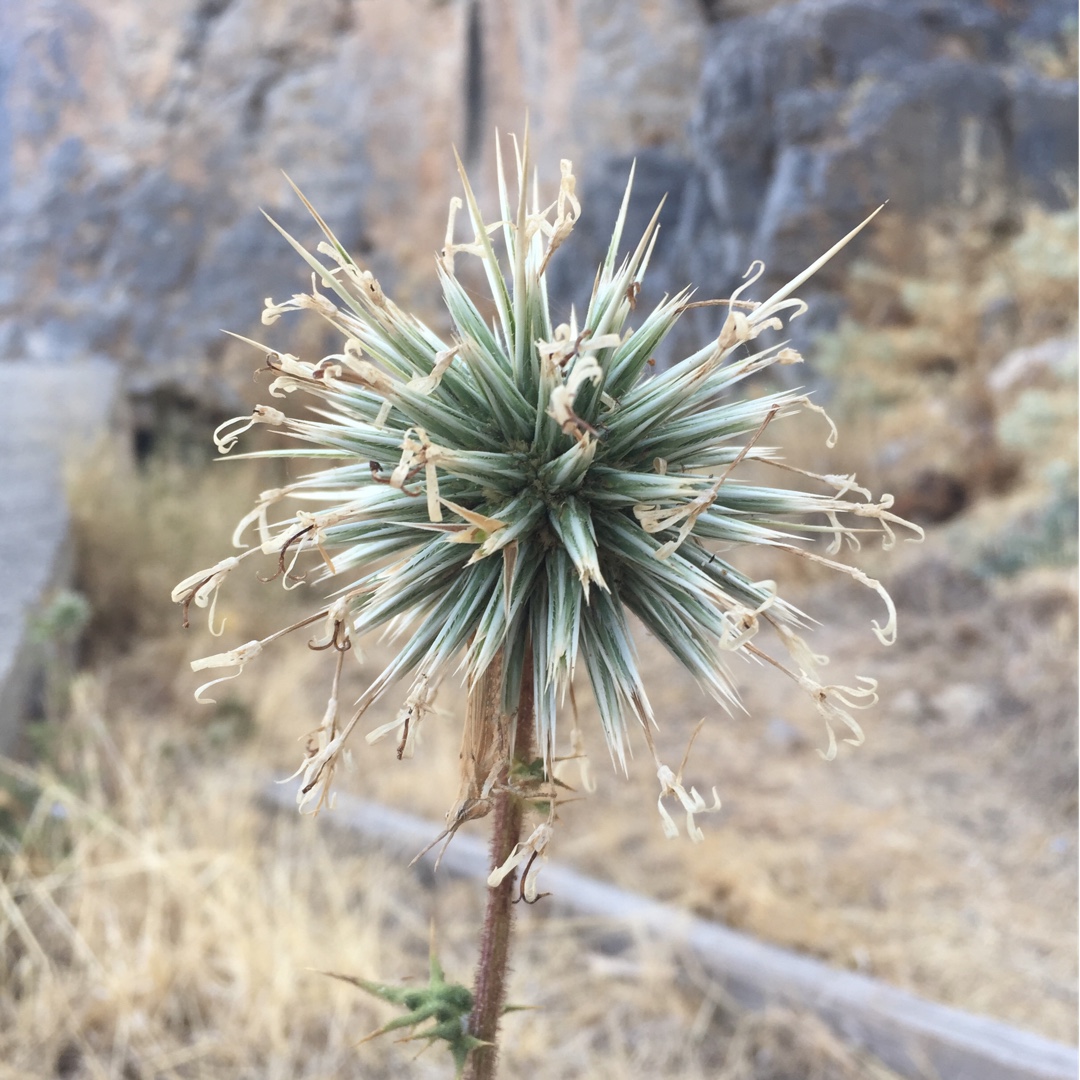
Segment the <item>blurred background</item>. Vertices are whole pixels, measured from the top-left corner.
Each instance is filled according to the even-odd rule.
[[[310,969],[423,978],[432,916],[448,972],[469,981],[478,889],[420,878],[333,827],[259,808],[264,779],[293,771],[300,738],[320,720],[329,672],[299,647],[233,684],[214,709],[193,705],[189,660],[268,632],[303,602],[251,579],[227,596],[228,646],[181,627],[167,596],[175,582],[227,555],[232,525],[280,474],[264,462],[211,465],[213,427],[265,397],[251,375],[263,358],[223,328],[315,360],[332,346],[313,319],[259,326],[262,303],[306,289],[306,269],[258,210],[310,245],[318,233],[281,174],[285,171],[398,304],[444,327],[433,264],[458,182],[454,146],[489,207],[495,134],[529,131],[541,178],[555,195],[560,157],[573,159],[584,216],[551,268],[556,315],[584,309],[633,161],[637,170],[627,236],[634,237],[666,195],[644,303],[693,283],[699,299],[729,296],[754,258],[767,264],[761,295],[798,272],[884,201],[874,225],[801,291],[811,308],[791,329],[809,361],[794,373],[840,425],[841,443],[827,453],[816,423],[783,422],[789,461],[893,492],[899,512],[928,528],[926,544],[864,559],[900,607],[900,643],[879,649],[859,590],[755,555],[748,565],[823,621],[813,644],[831,655],[838,675],[879,677],[883,701],[866,722],[867,745],[825,765],[816,717],[759,671],[736,671],[749,712],[728,718],[642,641],[666,751],[677,761],[697,718],[707,716],[687,779],[724,797],[700,847],[664,842],[653,807],[655,779],[644,765],[624,783],[597,753],[600,792],[566,809],[555,858],[792,949],[1069,1044],[1077,1041],[1076,813],[1077,607],[1077,18],[1064,0],[395,0],[22,0],[0,6],[0,512],[0,732],[11,758],[0,773],[0,1077],[328,1077],[446,1074],[435,1054],[357,1040],[391,1015]],[[543,1076],[887,1077],[890,1073],[805,1013],[745,1014],[670,945],[631,936],[613,959],[581,920],[528,913],[512,999],[543,1007],[507,1021],[507,1068]],[[439,821],[456,796],[460,693],[449,686],[416,761],[361,743],[342,787]],[[698,347],[719,329],[709,309],[687,315],[661,364]],[[379,668],[377,643],[348,676],[357,689]]]

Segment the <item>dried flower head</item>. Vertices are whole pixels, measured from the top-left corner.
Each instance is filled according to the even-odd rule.
[[[225,576],[257,552],[274,557],[286,589],[305,581],[304,560],[316,562],[318,579],[344,580],[333,601],[294,627],[322,627],[312,646],[338,654],[331,703],[301,762],[300,808],[321,806],[345,742],[368,708],[401,676],[413,676],[399,718],[368,736],[399,735],[399,754],[409,753],[439,680],[459,669],[473,692],[494,673],[503,714],[515,712],[527,664],[534,689],[537,747],[551,775],[560,707],[580,665],[589,676],[611,758],[625,769],[631,721],[651,748],[654,717],[639,674],[629,621],[631,612],[725,708],[738,700],[724,664],[726,654],[746,653],[783,669],[808,693],[825,721],[831,758],[838,724],[851,744],[863,741],[853,711],[875,700],[870,679],[853,688],[824,684],[821,663],[797,633],[805,617],[780,597],[772,581],[753,581],[718,553],[745,544],[766,545],[833,568],[879,593],[887,615],[873,630],[887,644],[896,636],[894,605],[880,584],[834,557],[845,542],[855,549],[866,518],[893,544],[891,496],[876,501],[849,476],[817,476],[822,493],[748,484],[735,474],[750,459],[789,469],[760,438],[773,420],[816,405],[789,390],[743,399],[734,390],[749,375],[802,358],[784,343],[757,348],[756,338],[806,309],[792,292],[854,235],[849,235],[798,278],[759,303],[741,298],[761,275],[760,263],[730,300],[720,336],[665,371],[652,370],[653,353],[692,304],[686,289],[644,314],[634,310],[658,229],[655,215],[629,256],[618,258],[633,174],[584,318],[553,326],[546,294],[545,270],[581,213],[570,163],[564,161],[557,200],[541,207],[526,148],[514,143],[516,193],[512,194],[498,156],[499,220],[485,221],[463,170],[464,203],[455,197],[437,270],[453,329],[446,339],[395,305],[372,275],[353,260],[309,205],[326,238],[312,255],[283,233],[313,270],[311,293],[265,304],[264,324],[292,310],[313,310],[342,333],[341,351],[313,364],[270,350],[271,396],[283,400],[300,391],[315,399],[309,419],[264,406],[216,431],[217,447],[228,454],[243,431],[261,423],[277,428],[302,446],[267,453],[313,459],[320,469],[283,488],[265,492],[237,529],[236,544],[254,527],[259,544],[183,581],[172,599],[211,608]],[[342,721],[337,702],[341,660],[355,638],[381,628],[398,637],[400,648]],[[662,793],[681,802],[692,837],[700,836],[692,815],[711,808],[653,753]],[[454,272],[460,254],[478,258],[490,287],[494,318],[486,319]],[[270,638],[194,663],[196,668],[242,667],[270,642]],[[793,659],[790,671],[758,649],[754,637],[764,625],[777,634]],[[802,543],[823,533],[833,541],[824,555]],[[456,214],[467,209],[469,239],[457,240]],[[309,508],[273,515],[285,499]],[[660,801],[666,832],[677,829]]]

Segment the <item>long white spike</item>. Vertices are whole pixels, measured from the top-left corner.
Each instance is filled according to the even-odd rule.
[[[807,268],[762,303],[749,317],[749,323],[754,324],[767,317],[773,307],[792,293],[826,264],[873,220],[887,204],[883,203],[862,222]]]

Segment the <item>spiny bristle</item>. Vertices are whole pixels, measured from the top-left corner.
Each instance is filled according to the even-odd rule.
[[[533,690],[537,740],[549,771],[560,733],[557,714],[578,669],[590,678],[611,759],[626,768],[630,720],[637,722],[651,751],[652,710],[640,678],[628,618],[632,612],[725,709],[738,700],[722,660],[728,652],[763,656],[752,640],[763,625],[775,630],[795,661],[789,675],[805,688],[828,725],[829,756],[835,753],[835,721],[862,740],[850,710],[866,706],[873,688],[824,685],[816,659],[795,631],[804,618],[769,582],[754,582],[707,545],[763,545],[803,555],[851,576],[884,596],[890,616],[876,632],[887,641],[896,629],[890,601],[878,583],[831,557],[844,539],[857,539],[845,516],[874,519],[890,542],[893,525],[906,525],[849,478],[823,478],[824,494],[742,483],[737,472],[745,461],[773,463],[778,453],[760,442],[774,420],[810,404],[794,391],[741,400],[733,389],[747,375],[799,357],[780,343],[749,354],[743,347],[804,307],[791,292],[857,233],[858,229],[762,305],[740,298],[757,273],[730,300],[722,333],[692,356],[655,375],[651,359],[689,306],[686,290],[629,323],[656,238],[659,210],[630,254],[617,263],[630,183],[583,324],[552,325],[544,275],[582,212],[570,163],[563,162],[557,196],[546,208],[536,189],[527,144],[515,149],[517,199],[498,160],[502,218],[487,223],[463,169],[464,200],[452,200],[446,242],[436,268],[453,328],[447,340],[393,304],[374,277],[350,258],[316,214],[328,240],[313,255],[277,226],[313,271],[312,292],[265,308],[264,323],[292,310],[314,310],[344,335],[342,350],[315,364],[269,350],[276,399],[301,391],[316,399],[315,420],[263,406],[215,433],[220,452],[229,453],[244,429],[267,423],[304,445],[272,454],[310,458],[326,467],[263,497],[241,525],[259,527],[259,545],[184,581],[173,595],[183,606],[210,606],[237,561],[259,552],[275,557],[286,588],[301,583],[300,564],[313,557],[323,579],[345,577],[333,603],[297,625],[326,620],[325,645],[342,657],[354,638],[379,630],[410,628],[399,650],[342,722],[335,696],[301,763],[300,808],[323,805],[337,758],[365,710],[405,674],[414,678],[399,720],[373,734],[400,733],[399,754],[411,745],[435,684],[458,668],[471,688],[497,669],[503,706],[512,709],[526,675]],[[496,316],[489,325],[454,271],[458,255],[481,260]],[[681,800],[690,830],[706,802],[657,759],[663,795]],[[270,638],[196,662],[196,668],[239,668],[260,653]],[[800,536],[824,532],[835,540],[828,557],[800,548]],[[273,520],[273,509],[288,499],[321,505]],[[463,209],[472,235],[456,240],[458,209]]]

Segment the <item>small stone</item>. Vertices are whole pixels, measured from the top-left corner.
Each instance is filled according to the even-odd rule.
[[[943,718],[963,726],[975,723],[990,715],[993,703],[990,695],[985,689],[972,684],[958,683],[944,689],[933,697],[932,704]]]
[[[918,690],[908,687],[889,697],[889,710],[895,717],[907,721],[916,721],[925,718],[927,709],[925,698]]]
[[[791,752],[805,746],[807,741],[804,735],[794,726],[782,718],[774,717],[767,722],[765,729],[765,740],[777,749],[783,752]]]

